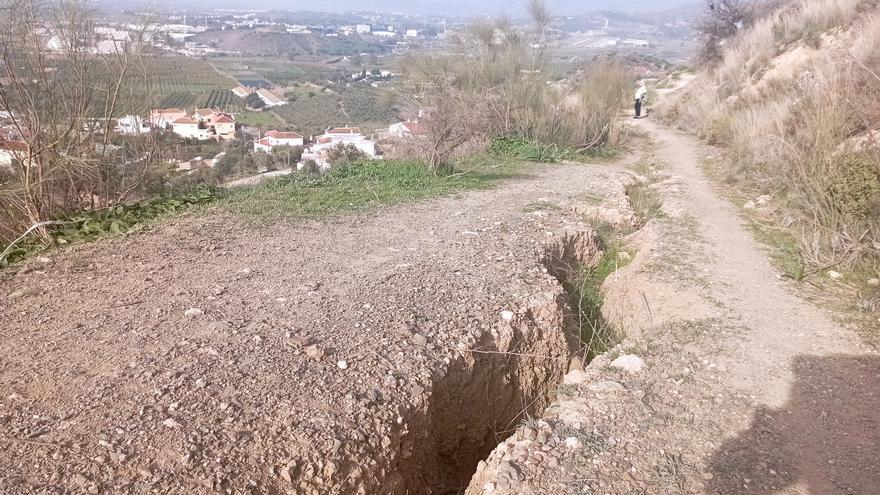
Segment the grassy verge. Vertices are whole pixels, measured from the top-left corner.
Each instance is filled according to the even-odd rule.
[[[630,252],[623,256],[624,251],[616,240],[606,240],[603,235],[603,242],[605,249],[602,257],[595,266],[581,266],[576,268],[568,279],[562,282],[564,288],[569,297],[569,302],[571,306],[577,313],[580,332],[580,338],[584,348],[584,362],[589,362],[598,355],[602,354],[615,345],[615,332],[605,320],[601,312],[604,301],[602,286],[607,277],[628,264],[631,259]]]
[[[571,161],[585,163],[601,163],[616,160],[625,150],[623,146],[603,146],[583,152],[578,152],[564,148],[552,143],[548,144],[537,142],[518,137],[500,137],[493,140],[488,150],[491,154],[501,157],[513,158],[532,162],[549,163],[561,161]]]
[[[171,196],[163,196],[128,205],[120,205],[94,212],[85,212],[59,219],[60,224],[50,232],[54,246],[63,246],[91,241],[104,236],[133,232],[159,221],[197,206],[211,203],[219,198],[223,192],[216,189],[204,187],[185,191]],[[0,268],[10,265],[36,255],[50,248],[35,237],[27,237],[8,250],[8,245],[0,244],[0,253],[6,251],[6,255],[0,258]]]
[[[450,194],[459,191],[486,188],[501,180],[523,174],[529,166],[526,162],[490,156],[474,156],[459,161],[454,169],[442,175],[433,175],[421,163],[392,161],[370,161],[337,168],[327,175],[317,176],[295,175],[266,182],[254,187],[228,191],[209,188],[198,188],[129,205],[120,205],[97,212],[83,213],[60,219],[64,223],[51,231],[54,246],[61,246],[94,240],[103,236],[136,232],[149,225],[196,207],[218,208],[260,219],[274,219],[292,217],[313,217],[342,212],[359,211]],[[16,244],[0,261],[1,268],[41,253],[50,248],[35,237],[29,237]],[[8,247],[0,243],[0,253]]]
[[[268,111],[259,112],[251,111],[243,111],[235,114],[236,122],[243,125],[267,129],[273,127],[284,126],[284,121],[272,112]]]
[[[395,161],[370,161],[338,168],[326,175],[313,177],[298,174],[230,193],[218,206],[232,212],[265,219],[272,219],[288,217],[312,217],[341,212],[359,211],[449,194],[453,192],[487,187],[501,179],[513,177],[523,172],[526,166],[524,162],[505,160],[489,157],[475,157],[459,163],[454,172],[449,172],[442,175],[434,175],[419,163]]]

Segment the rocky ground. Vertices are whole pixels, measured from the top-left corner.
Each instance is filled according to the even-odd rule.
[[[657,186],[665,198],[663,213],[628,241],[639,251],[633,263],[606,280],[606,313],[628,336],[622,343],[590,364],[585,371],[570,371],[559,388],[557,401],[539,418],[528,419],[479,466],[467,494],[665,494],[694,493],[768,495],[773,494],[880,494],[880,356],[852,331],[839,325],[825,312],[795,296],[796,289],[780,277],[743,226],[736,209],[720,199],[698,169],[700,147],[690,139],[640,120],[638,124],[657,140],[652,160],[670,176]]]
[[[496,189],[322,221],[284,222],[266,226],[223,214],[198,214],[170,221],[151,232],[62,250],[0,277],[0,493],[455,493],[465,488],[477,464],[528,415],[539,415],[578,349],[565,330],[567,296],[542,263],[547,252],[571,240],[578,256],[595,257],[599,248],[586,219],[590,211],[627,219],[624,186],[632,174],[616,166],[573,164],[532,168],[529,175],[507,182]]]
[[[151,232],[58,251],[0,279],[0,493],[261,493],[676,494],[876,494],[880,485],[880,357],[851,331],[796,295],[744,228],[737,211],[719,197],[697,168],[701,150],[693,141],[643,120],[636,122],[657,144],[618,164],[541,166],[495,189],[334,219],[258,225],[227,215],[191,215],[162,225]],[[559,262],[591,265],[605,249],[593,229],[602,224],[631,232],[643,205],[627,202],[626,185],[652,176],[663,204],[644,226],[622,240],[632,263],[606,279],[603,315],[626,339],[585,367],[576,358],[584,354],[573,334],[569,296],[556,278]]]

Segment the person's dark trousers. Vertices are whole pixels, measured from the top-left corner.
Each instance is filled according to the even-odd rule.
[[[635,102],[635,118],[640,118],[641,114],[641,108],[642,104],[640,99],[636,99]]]

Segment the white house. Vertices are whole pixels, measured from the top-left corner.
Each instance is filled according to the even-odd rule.
[[[284,132],[275,130],[271,130],[266,132],[262,139],[254,140],[254,151],[263,151],[268,153],[272,152],[273,148],[277,146],[303,146],[304,142],[303,136],[295,132]]]
[[[12,164],[14,160],[25,160],[28,155],[28,146],[25,142],[9,140],[0,137],[0,167],[7,168],[11,168]]]
[[[189,117],[186,111],[176,108],[169,108],[167,109],[155,109],[151,111],[150,118],[150,123],[153,127],[164,128],[170,127],[174,121],[182,118]]]
[[[151,130],[149,123],[144,121],[140,115],[127,115],[118,119],[115,129],[116,133],[124,135],[135,135],[149,133]]]
[[[377,158],[376,143],[362,134],[359,128],[355,127],[336,127],[329,129],[323,134],[315,138],[314,143],[307,147],[304,151],[300,168],[304,162],[311,160],[316,162],[322,169],[326,170],[330,168],[330,164],[328,158],[329,153],[332,149],[342,145],[351,145],[358,149],[368,157],[373,159]]]
[[[288,104],[286,103],[288,102],[267,90],[263,88],[261,88],[256,91],[257,94],[267,107],[274,107]]]
[[[237,86],[231,90],[235,95],[241,98],[245,98],[246,97],[253,92],[252,91],[252,90],[243,86]]]
[[[414,29],[408,29],[404,32],[406,37],[414,38],[418,37],[418,30]]]
[[[420,123],[412,121],[407,121],[391,125],[388,130],[388,135],[398,138],[406,138],[424,136],[428,133]]]
[[[357,24],[355,27],[356,32],[359,34],[367,34],[371,33],[373,27],[369,24]]]
[[[183,138],[187,138],[199,140],[206,140],[210,138],[210,132],[208,128],[198,120],[190,117],[184,117],[176,120],[172,123],[172,128],[173,132]]]

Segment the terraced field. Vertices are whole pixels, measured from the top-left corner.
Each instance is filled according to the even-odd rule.
[[[238,84],[235,80],[219,72],[209,63],[199,59],[183,57],[153,57],[145,60],[145,71],[149,83],[145,85],[142,77],[133,75],[122,91],[122,101],[117,114],[122,115],[132,113],[142,115],[149,113],[150,109],[158,107],[173,107],[214,106],[229,111],[243,110],[242,102],[228,90]]]

